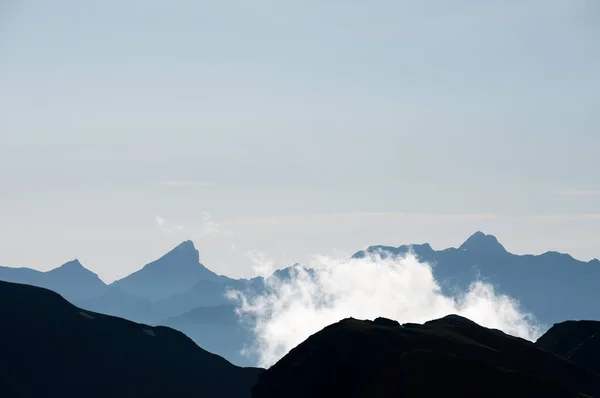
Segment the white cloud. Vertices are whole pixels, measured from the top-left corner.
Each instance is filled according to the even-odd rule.
[[[506,296],[497,294],[491,285],[481,282],[474,283],[466,293],[455,296],[445,296],[433,276],[431,268],[428,264],[420,263],[412,254],[405,257],[390,258],[383,260],[377,256],[361,259],[339,260],[323,257],[319,260],[324,264],[312,275],[299,268],[289,282],[268,278],[268,293],[255,297],[246,297],[238,292],[231,292],[231,297],[239,300],[239,314],[243,317],[247,315],[256,316],[255,331],[255,345],[247,348],[247,353],[258,354],[258,366],[269,367],[306,338],[328,325],[348,317],[360,319],[372,319],[381,316],[404,322],[423,322],[453,313],[465,316],[484,326],[500,329],[510,334],[533,340],[542,333],[531,316],[521,311],[517,302]],[[254,252],[251,257],[261,271],[269,270],[272,265],[263,257]]]

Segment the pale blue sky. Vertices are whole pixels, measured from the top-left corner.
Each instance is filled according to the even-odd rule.
[[[236,277],[253,273],[244,252],[259,249],[279,262],[305,261],[315,253],[353,252],[369,244],[399,244],[428,241],[438,247],[457,244],[477,229],[494,234],[514,252],[567,251],[582,259],[600,257],[600,4],[595,0],[399,1],[143,0],[3,0],[0,7],[0,264],[49,269],[76,256],[107,281],[123,276],[187,238],[194,239],[207,266]]]

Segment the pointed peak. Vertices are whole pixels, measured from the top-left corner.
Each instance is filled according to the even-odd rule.
[[[185,240],[187,241],[184,241],[175,247],[174,250],[196,250],[193,241],[189,240]]]
[[[487,235],[481,231],[477,231],[471,235],[467,240],[467,241],[472,240],[483,239],[488,236],[492,236],[493,237],[492,235]]]
[[[170,251],[160,258],[163,259],[173,259],[190,261],[195,263],[199,263],[199,253],[194,244],[191,240],[186,240],[178,245]]]
[[[501,245],[495,236],[491,235],[487,235],[481,231],[477,231],[466,240],[458,249],[464,251],[493,252],[506,252],[505,248]]]
[[[600,265],[600,260],[596,258],[594,258],[588,262],[591,264],[598,265]]]
[[[181,243],[172,249],[169,253],[175,253],[173,252],[183,253],[181,252],[191,253],[198,252],[192,240],[186,240]]]
[[[78,259],[73,260],[69,261],[58,267],[47,272],[53,274],[58,274],[81,275],[92,275],[97,277],[97,275],[93,272],[84,267]]]
[[[74,260],[69,261],[60,266],[59,268],[72,269],[85,269],[85,268],[78,259],[74,259]]]

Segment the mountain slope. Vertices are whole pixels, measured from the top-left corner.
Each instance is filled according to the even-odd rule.
[[[600,374],[600,321],[585,320],[583,321],[567,321],[556,324],[536,341],[536,345],[567,359],[581,366]]]
[[[184,292],[156,302],[155,305],[156,314],[162,319],[179,315],[199,307],[205,307],[232,304],[232,300],[227,297],[227,292],[232,290],[242,292],[249,296],[261,293],[264,289],[264,283],[262,278],[256,278],[251,280],[243,279],[231,279],[227,278],[219,281],[213,281],[201,280],[194,284],[191,288]]]
[[[247,397],[261,369],[236,367],[222,358],[200,348],[182,333],[166,327],[153,327],[105,315],[82,310],[74,306],[53,291],[31,286],[0,281],[0,318],[3,324],[0,333],[0,396],[36,397],[40,396],[85,397],[200,397]]]
[[[259,377],[252,394],[253,398],[290,397],[372,397],[387,398],[449,396],[474,397],[577,397],[584,393],[595,396],[600,395],[600,377],[595,374],[538,347],[528,341],[507,335],[497,330],[484,328],[469,320],[455,315],[451,315],[422,325],[410,324],[401,325],[394,321],[380,318],[374,321],[361,321],[349,318],[329,326],[307,339]]]
[[[186,292],[198,282],[202,280],[219,282],[228,280],[229,278],[218,275],[204,267],[199,261],[199,254],[192,241],[185,241],[160,258],[146,265],[141,269],[120,280],[114,282],[111,286],[118,287],[129,294],[155,301],[167,298],[174,295]]]
[[[520,301],[521,305],[544,323],[551,324],[568,319],[593,319],[600,318],[600,292],[597,288],[597,283],[600,279],[600,262],[593,260],[589,262],[579,261],[568,255],[555,252],[549,252],[539,255],[517,255],[507,252],[494,236],[478,232],[469,237],[459,248],[452,248],[436,251],[428,244],[393,247],[387,246],[372,246],[355,254],[354,259],[372,255],[384,257],[392,255],[403,255],[411,251],[423,261],[434,265],[433,272],[445,293],[452,293],[458,290],[464,290],[474,281],[480,278],[493,284],[496,289]]]
[[[76,259],[66,263],[59,267],[49,271],[43,272],[27,268],[22,268],[0,267],[0,280],[10,282],[19,283],[42,287],[58,292],[70,300],[81,300],[97,296],[103,294],[107,288],[106,284],[94,273],[88,270]]]
[[[72,302],[79,307],[87,310],[128,319],[138,322],[149,323],[157,319],[156,307],[155,303],[147,299],[137,297],[125,292],[117,286],[110,285],[107,289],[101,296],[94,297],[82,300],[76,300]]]
[[[256,359],[242,354],[243,349],[253,343],[253,333],[250,325],[240,321],[234,305],[220,305],[208,307],[200,307],[178,316],[166,319],[156,324],[167,326],[181,331],[205,349],[217,353],[238,366],[250,366],[256,363]]]

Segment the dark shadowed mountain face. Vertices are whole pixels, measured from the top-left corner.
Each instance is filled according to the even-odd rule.
[[[118,287],[129,294],[154,301],[160,300],[177,294],[186,292],[198,282],[203,280],[210,281],[225,281],[230,278],[218,275],[204,267],[199,261],[199,254],[191,241],[185,241],[164,256],[153,262],[148,264],[138,271],[124,278],[113,283],[112,286]]]
[[[43,287],[59,292],[70,300],[80,300],[98,296],[104,293],[107,288],[106,284],[94,273],[88,270],[77,260],[73,260],[59,267],[47,272],[42,272],[27,268],[20,268],[0,267],[0,280],[11,282],[21,283]]]
[[[352,256],[358,259],[368,255],[386,257],[393,255],[403,255],[412,250],[421,260],[432,264],[435,277],[440,282],[444,293],[450,293],[466,289],[474,281],[480,279],[491,283],[500,292],[519,300],[523,308],[532,313],[543,323],[551,324],[568,319],[600,319],[600,289],[596,288],[600,277],[600,264],[597,260],[588,262],[579,261],[568,255],[555,252],[549,252],[539,255],[517,255],[507,252],[494,236],[477,232],[459,247],[436,251],[428,244],[393,247],[385,246],[373,246]]]
[[[412,324],[401,325],[391,320],[362,321],[347,319],[327,327],[296,347],[276,364],[260,376],[252,394],[253,398],[296,397],[380,397],[549,397],[577,397],[584,393],[594,396],[600,395],[600,377],[593,373],[536,346],[531,342],[510,336],[496,330],[484,328],[469,320],[455,315],[451,315],[422,325]]]
[[[183,334],[167,327],[154,327],[83,310],[74,306],[55,293],[45,289],[0,281],[0,317],[2,323],[0,337],[0,397],[39,397],[43,396],[74,397],[249,397],[251,387],[262,370],[254,368],[238,368],[220,357],[204,350]]]
[[[600,321],[595,321],[586,320],[582,321],[567,321],[556,324],[537,340],[536,345],[567,359],[581,366],[600,374]]]

